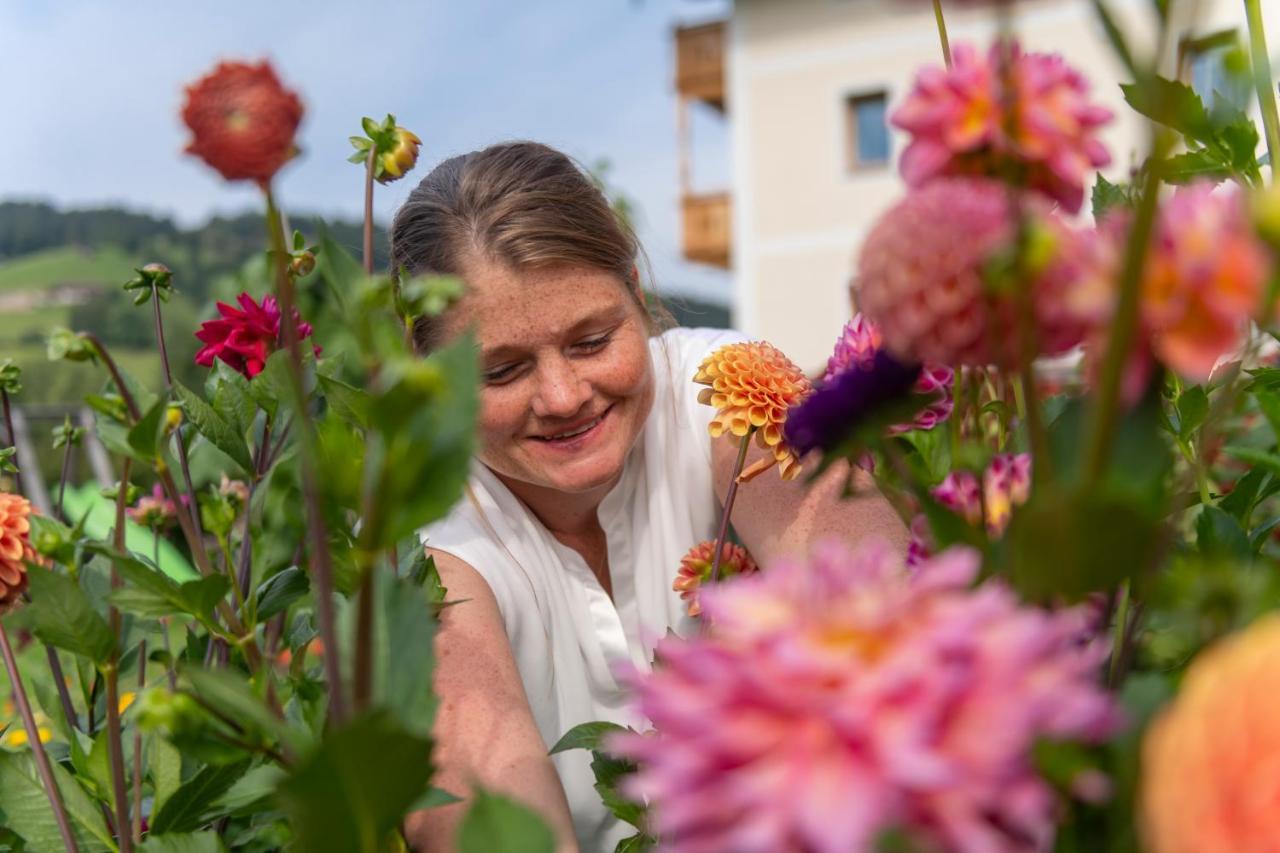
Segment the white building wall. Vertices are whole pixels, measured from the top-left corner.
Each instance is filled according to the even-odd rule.
[[[846,97],[886,90],[891,112],[908,91],[918,67],[943,61],[929,0],[736,0],[730,25],[728,79],[734,165],[734,214],[735,326],[777,344],[807,370],[822,364],[851,310],[848,287],[858,248],[872,223],[905,191],[897,173],[897,155],[907,143],[902,134],[892,133],[893,155],[887,167],[850,171],[847,164]],[[1021,0],[1015,5],[1018,35],[1025,49],[1060,53],[1092,81],[1095,100],[1114,109],[1118,119],[1103,134],[1114,159],[1108,175],[1122,179],[1143,153],[1144,126],[1124,104],[1118,83],[1128,80],[1105,41],[1088,0]],[[945,0],[952,43],[970,41],[985,49],[996,32],[990,5],[974,4],[961,8]],[[1202,0],[1196,36],[1245,25],[1240,0]],[[1150,0],[1111,0],[1139,43],[1151,41]],[[1280,0],[1265,5],[1274,46],[1280,46]]]

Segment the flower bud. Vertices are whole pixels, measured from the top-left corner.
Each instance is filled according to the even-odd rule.
[[[293,255],[290,265],[290,271],[295,278],[301,278],[310,274],[315,268],[316,263],[314,253],[305,250]]]
[[[176,405],[170,405],[166,407],[165,420],[165,434],[169,434],[176,430],[183,423],[183,415],[181,407]]]
[[[377,178],[380,183],[386,184],[397,180],[413,168],[416,163],[421,142],[418,136],[405,128],[397,126],[394,130],[393,142],[388,149],[380,153],[381,175]]]

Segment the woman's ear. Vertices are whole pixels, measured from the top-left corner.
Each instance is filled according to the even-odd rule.
[[[640,305],[644,306],[646,303],[644,292],[641,286],[638,268],[638,265],[633,264],[630,274],[628,283]]]

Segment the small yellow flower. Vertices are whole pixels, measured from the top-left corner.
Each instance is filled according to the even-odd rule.
[[[26,729],[19,724],[7,731],[0,741],[4,746],[12,748],[20,748],[28,745],[29,741]],[[41,744],[48,743],[51,737],[51,731],[48,727],[37,725],[37,731]]]
[[[709,426],[710,435],[716,439],[727,432],[738,439],[755,432],[759,446],[772,452],[772,458],[755,463],[742,472],[739,481],[746,481],[777,463],[783,480],[794,479],[801,472],[798,457],[783,438],[783,429],[788,409],[810,393],[812,386],[800,369],[775,347],[765,342],[746,342],[726,345],[711,353],[700,365],[693,379],[695,383],[710,386],[699,393],[699,401],[715,408],[717,412]]]
[[[136,694],[130,691],[120,695],[118,703],[118,710],[121,715],[132,705],[136,697]]]

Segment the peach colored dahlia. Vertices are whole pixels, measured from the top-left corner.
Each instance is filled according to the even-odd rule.
[[[899,359],[954,366],[967,365],[1013,364],[1016,356],[1015,301],[1009,288],[993,287],[988,278],[993,261],[1010,251],[1016,225],[1009,189],[993,180],[941,179],[913,191],[879,220],[865,241],[859,259],[859,305],[880,330],[886,348]],[[1024,215],[1030,217],[1037,247],[1028,259],[1028,280],[1017,281],[1016,286],[1032,288],[1038,354],[1061,354],[1080,342],[1088,327],[1069,304],[1077,273],[1076,251],[1079,234],[1033,199],[1024,198]]]
[[[1031,751],[1038,739],[1095,741],[1110,735],[1118,719],[1111,699],[1096,681],[1104,646],[1081,646],[1082,613],[1078,610],[1048,611],[1022,605],[1012,591],[995,580],[970,588],[980,568],[976,553],[954,548],[909,573],[891,548],[877,540],[853,549],[834,541],[817,548],[808,560],[781,561],[754,575],[703,591],[703,607],[711,629],[695,638],[664,638],[655,652],[663,664],[649,674],[630,673],[639,711],[653,723],[653,733],[616,735],[608,749],[639,763],[627,792],[651,803],[652,828],[672,851],[811,851],[821,853],[871,850],[882,831],[905,830],[927,850],[1047,850],[1059,812],[1055,794],[1033,767]]]
[[[1143,744],[1141,814],[1147,844],[1152,853],[1277,853],[1280,849],[1280,719],[1276,714],[1276,698],[1280,693],[1280,617],[1270,614],[1241,633],[1221,641],[1200,654],[1190,665],[1174,703],[1149,727]]]
[[[283,86],[270,63],[264,60],[256,64],[240,62],[221,62],[209,74],[187,87],[182,118],[194,135],[186,150],[202,159],[227,180],[251,180],[265,185],[296,152],[294,136],[303,114],[303,106],[297,94]]]
[[[701,614],[701,604],[699,598],[699,587],[710,580],[714,556],[715,540],[709,540],[696,545],[683,557],[672,589],[681,593],[681,599],[687,603],[687,613],[695,618]],[[736,575],[755,573],[759,568],[744,547],[726,541],[722,548],[720,571],[720,580]]]
[[[957,44],[953,50],[953,67],[949,70],[934,66],[921,71],[910,95],[891,117],[892,123],[913,137],[901,157],[901,175],[910,186],[919,186],[939,176],[961,175],[998,177],[1042,192],[1073,214],[1083,206],[1085,179],[1111,160],[1097,133],[1113,117],[1110,111],[1088,101],[1088,82],[1057,55],[1023,52],[1016,43],[996,42],[985,55],[971,44]]]
[[[711,437],[716,438],[728,433],[739,439],[754,431],[759,446],[772,453],[771,458],[748,468],[740,478],[746,480],[777,463],[782,479],[791,480],[800,473],[799,460],[792,448],[784,441],[783,431],[788,409],[810,393],[812,386],[801,370],[782,353],[767,342],[746,342],[724,345],[707,356],[700,365],[693,379],[695,383],[710,386],[699,391],[699,401],[718,410],[708,426]]]
[[[0,493],[0,612],[12,607],[27,587],[27,563],[39,563],[40,559],[30,543],[30,517],[32,510],[29,502],[26,498],[10,493]]]

